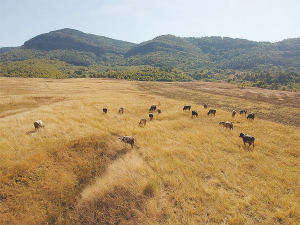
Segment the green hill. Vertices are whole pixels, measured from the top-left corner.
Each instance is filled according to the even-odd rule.
[[[47,51],[59,49],[68,50],[75,50],[88,52],[92,52],[98,55],[109,53],[118,54],[123,54],[136,44],[128,42],[113,39],[97,35],[91,34],[87,34],[77,30],[71,29],[63,29],[61,30],[53,31],[48,33],[39,35],[25,42],[23,48],[28,49],[45,50]]]
[[[138,67],[143,67],[168,68],[168,72],[174,69],[181,70],[184,74],[197,80],[203,79],[206,81],[224,80],[238,82],[245,82],[249,85],[264,87],[278,88],[282,85],[288,85],[292,83],[299,83],[300,77],[300,38],[287,39],[276,43],[251,41],[243,39],[237,39],[226,37],[179,37],[172,35],[163,35],[147,41],[137,44],[113,39],[97,35],[84,33],[80,31],[71,29],[62,29],[39,35],[25,42],[23,46],[15,48],[1,48],[0,60],[1,66],[5,66],[5,62],[27,61],[25,60],[50,60],[51,63],[60,61],[75,66],[82,66],[89,70],[91,66],[94,71],[90,71],[86,76],[92,76],[99,74],[108,69],[118,71],[130,70],[131,66]],[[68,75],[67,77],[78,77],[76,76]],[[121,77],[127,77],[122,74]]]

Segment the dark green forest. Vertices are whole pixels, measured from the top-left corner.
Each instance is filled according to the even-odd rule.
[[[151,40],[136,44],[87,33],[71,29],[63,29],[39,35],[25,42],[23,46],[12,48],[0,48],[0,76],[13,77],[41,77],[62,78],[85,77],[105,77],[118,79],[164,81],[183,81],[200,80],[212,82],[227,82],[266,88],[295,91],[300,89],[300,38],[287,39],[276,43],[264,42],[256,42],[243,39],[237,39],[226,37],[179,37],[172,35],[162,35]]]

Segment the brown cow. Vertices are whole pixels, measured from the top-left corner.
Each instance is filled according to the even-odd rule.
[[[139,125],[146,125],[146,123],[147,119],[145,118],[141,118]]]
[[[223,125],[223,127],[230,128],[230,130],[233,129],[233,124],[231,122],[227,121],[223,122],[220,122],[219,125]]]
[[[126,136],[118,138],[122,141],[120,142],[124,142],[125,143],[125,147],[126,149],[126,144],[131,144],[132,149],[134,145],[135,138],[130,136]]]
[[[232,110],[232,117],[235,117],[236,113],[236,111],[234,110]]]
[[[124,113],[124,109],[125,108],[121,107],[120,106],[119,113]]]
[[[244,145],[246,146],[246,143],[249,143],[249,147],[252,143],[253,144],[253,148],[254,148],[254,144],[255,138],[253,136],[246,134],[240,133],[240,136],[238,136],[243,138]]]

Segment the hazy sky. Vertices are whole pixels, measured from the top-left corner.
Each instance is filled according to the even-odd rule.
[[[290,38],[300,37],[300,0],[0,0],[0,47],[21,46],[26,41],[40,34],[64,28],[70,28],[79,30],[83,32],[109,37],[115,39],[137,43],[150,40],[160,35],[171,34],[182,37],[220,36],[224,37],[241,38],[256,41],[266,41],[275,42]]]

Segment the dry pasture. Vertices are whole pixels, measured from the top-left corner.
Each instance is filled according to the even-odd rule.
[[[0,224],[300,224],[300,192],[299,107],[295,105],[278,104],[278,101],[245,98],[238,96],[231,90],[232,96],[215,86],[211,89],[209,83],[204,91],[205,83],[176,83],[142,82],[100,79],[73,79],[63,80],[41,79],[0,78]],[[156,104],[164,113],[154,113],[154,119],[145,126],[139,126],[140,118],[148,117],[149,106]],[[247,120],[245,116],[231,117],[231,109],[237,110],[245,108],[256,114],[255,121]],[[255,136],[255,147],[245,147],[239,135],[240,131]],[[124,135],[134,136],[137,140],[133,149],[120,142],[119,137]],[[192,119],[191,112],[181,110],[184,105],[191,105],[193,110],[197,110],[199,116]],[[38,131],[34,130],[33,122],[40,119],[47,125]],[[218,122],[227,120],[234,123],[233,130],[223,128]],[[218,110],[215,117],[206,116],[210,107]],[[269,117],[272,113],[281,116],[279,120]],[[119,107],[124,107],[124,114],[118,114]],[[107,115],[101,111],[105,106],[108,110]],[[278,91],[276,96],[283,96],[286,94]],[[208,109],[203,108],[204,101],[208,103]]]

